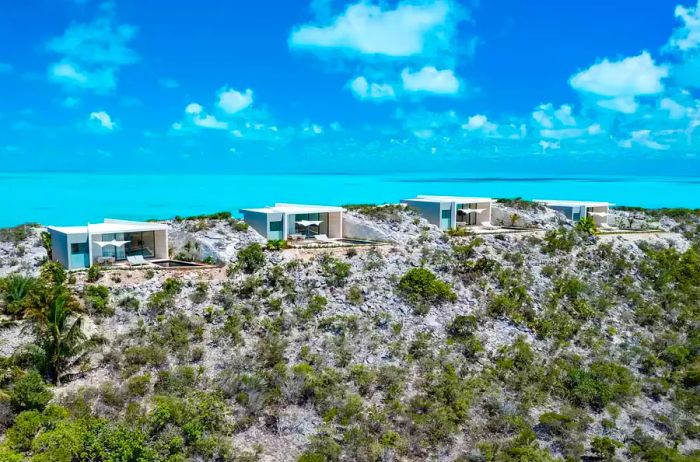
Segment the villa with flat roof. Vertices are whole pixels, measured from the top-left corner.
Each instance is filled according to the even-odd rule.
[[[96,263],[110,263],[130,258],[147,259],[168,259],[168,226],[160,223],[139,222],[111,219],[105,219],[103,223],[91,224],[84,226],[50,226],[46,228],[51,235],[52,251],[52,259],[59,262],[69,270],[89,267]]]
[[[428,221],[444,230],[453,229],[459,226],[489,226],[491,221],[491,204],[496,201],[490,198],[475,197],[419,195],[414,198],[402,200],[402,203],[419,210],[420,214]]]
[[[554,210],[561,212],[570,220],[574,222],[578,222],[582,218],[587,216],[593,219],[597,226],[607,226],[608,220],[609,207],[616,205],[606,202],[582,201],[560,200],[534,200],[534,201]]]
[[[343,208],[335,206],[309,205],[299,204],[278,203],[273,206],[259,208],[241,209],[244,221],[264,237],[269,240],[280,240],[314,238],[323,238],[338,239],[343,237]]]

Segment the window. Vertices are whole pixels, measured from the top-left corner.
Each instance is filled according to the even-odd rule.
[[[71,246],[71,254],[83,254],[88,253],[88,246],[86,242],[82,243],[72,243]]]
[[[272,232],[277,232],[282,230],[282,221],[271,221],[269,225],[269,230]]]

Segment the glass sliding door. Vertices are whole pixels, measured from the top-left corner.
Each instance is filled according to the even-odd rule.
[[[151,258],[155,257],[155,231],[146,231],[142,232],[124,233],[124,240],[128,241],[125,246],[125,256],[135,256],[139,255],[145,258]]]

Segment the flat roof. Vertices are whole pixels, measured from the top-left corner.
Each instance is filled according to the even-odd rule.
[[[345,210],[341,207],[333,206],[299,204],[277,203],[273,206],[268,206],[260,208],[248,208],[238,210],[241,212],[250,212],[271,214],[274,213],[297,214],[316,213],[342,212]]]
[[[106,219],[103,223],[90,224],[83,226],[48,226],[47,229],[53,230],[63,234],[106,234],[126,232],[168,230],[168,225],[160,223],[148,222],[141,222],[110,219]]]
[[[544,200],[536,199],[532,201],[534,202],[541,203],[546,205],[553,206],[572,206],[570,207],[576,206],[599,207],[614,206],[615,204],[607,202],[586,201],[568,200]]]
[[[409,201],[428,202],[443,202],[466,203],[472,203],[495,202],[494,199],[485,197],[473,197],[451,196],[429,195],[419,195],[414,198],[405,200]]]

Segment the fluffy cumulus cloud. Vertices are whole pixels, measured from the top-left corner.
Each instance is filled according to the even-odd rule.
[[[480,114],[476,114],[478,115],[471,116],[466,123],[462,125],[462,128],[470,132],[479,132],[488,135],[495,134],[497,131],[497,125],[489,121],[487,116]]]
[[[459,92],[460,86],[459,80],[455,76],[453,71],[449,69],[439,70],[432,66],[426,66],[416,72],[413,72],[407,68],[402,71],[401,76],[403,89],[409,92],[419,92],[432,93],[446,95],[453,95]]]
[[[450,34],[446,34],[446,28],[453,26],[448,20],[452,11],[449,4],[444,0],[423,3],[401,2],[394,8],[387,8],[364,1],[348,6],[346,10],[331,20],[330,24],[305,24],[294,29],[289,38],[289,44],[291,48],[341,50],[352,54],[369,55],[383,55],[393,57],[404,57],[417,55],[432,51],[436,48],[444,49],[450,45],[447,41]]]
[[[683,51],[688,51],[697,48],[700,44],[700,0],[695,8],[678,5],[675,10],[675,16],[683,22],[683,25],[675,31],[670,40],[668,46]]]
[[[635,113],[638,107],[635,97],[655,95],[664,91],[663,81],[669,74],[669,68],[664,65],[657,65],[649,53],[645,51],[638,56],[628,57],[618,61],[610,61],[606,59],[572,76],[569,82],[574,89],[585,94],[598,98],[598,106],[624,113]]]
[[[651,130],[648,130],[637,130],[632,132],[630,138],[620,141],[619,146],[623,148],[629,149],[635,146],[639,146],[645,148],[657,151],[664,151],[670,149],[670,146],[662,144],[653,139]]]
[[[348,85],[352,92],[357,98],[362,100],[381,101],[391,100],[395,98],[395,93],[394,88],[390,84],[373,82],[369,82],[365,76],[359,76],[348,83]]]
[[[456,41],[458,25],[467,18],[467,11],[456,2],[450,0],[400,1],[393,5],[371,0],[364,0],[351,4],[335,15],[331,14],[330,1],[316,0],[311,6],[316,15],[314,21],[294,28],[289,38],[290,49],[307,51],[321,57],[339,57],[352,62],[360,75],[352,78],[347,86],[358,99],[372,102],[393,100],[398,101],[403,97],[456,95],[460,89],[460,82],[454,72],[459,47]]]
[[[107,18],[100,18],[90,23],[84,24],[72,24],[61,37],[56,37],[48,41],[46,48],[49,52],[58,55],[58,60],[50,65],[48,72],[50,80],[69,88],[85,89],[99,92],[112,91],[117,85],[117,75],[121,67],[137,62],[139,57],[129,46],[129,42],[133,39],[136,33],[136,28],[126,24],[114,24],[112,20]]]
[[[236,90],[225,87],[218,92],[218,107],[226,113],[229,114],[235,114],[251,106],[253,102],[253,91],[250,89],[246,89],[243,93]]]
[[[94,128],[105,131],[113,131],[117,126],[108,113],[104,111],[98,111],[90,113],[89,118],[90,125]]]
[[[242,92],[224,86],[217,94],[216,110],[220,111],[216,114],[208,113],[201,104],[194,102],[187,105],[185,109],[185,120],[182,122],[176,122],[171,127],[176,131],[180,131],[188,127],[195,127],[219,130],[230,130],[236,121],[232,117],[251,106],[253,102],[253,92],[250,88]]]
[[[548,140],[559,140],[579,138],[600,135],[603,131],[602,127],[598,124],[590,122],[579,122],[579,117],[575,115],[573,106],[565,104],[557,108],[553,104],[549,103],[540,105],[532,112],[531,117],[534,127],[541,138]]]

